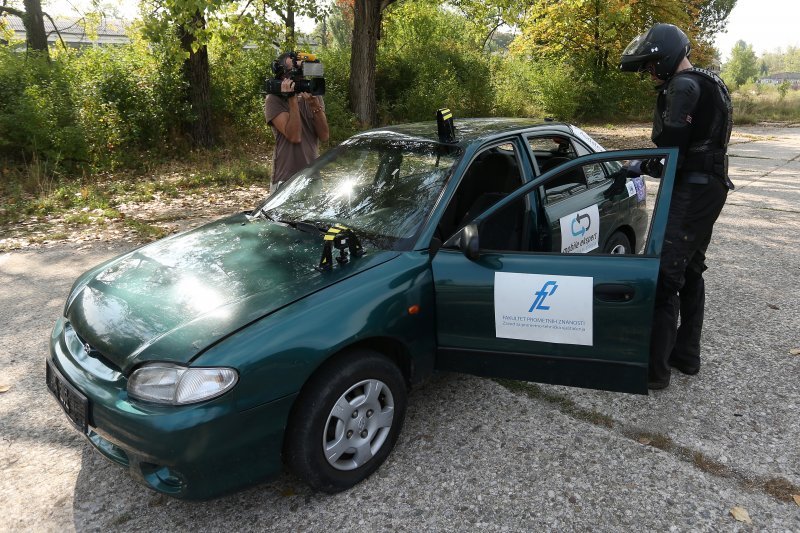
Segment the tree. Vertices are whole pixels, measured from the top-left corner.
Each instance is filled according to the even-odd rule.
[[[167,35],[171,30],[177,36],[183,59],[182,71],[186,89],[185,98],[191,110],[191,117],[183,126],[183,130],[190,137],[193,144],[200,147],[212,147],[215,141],[211,109],[210,85],[211,81],[207,47],[211,34],[207,29],[207,20],[225,6],[227,0],[144,0],[143,7],[148,13],[145,18],[149,37],[155,41],[168,39]]]
[[[738,87],[757,76],[759,71],[758,60],[754,51],[752,45],[748,45],[745,41],[739,40],[733,47],[730,60],[724,66],[722,72],[722,77],[735,88]]]
[[[782,72],[800,72],[800,47],[795,47],[789,46],[785,52],[779,48],[772,52],[763,54],[761,59],[762,63],[762,74]]]
[[[352,43],[353,27],[353,0],[333,0],[329,14],[325,19],[326,26],[325,30],[330,33],[333,41],[336,46],[350,48]]]
[[[531,2],[515,0],[451,0],[450,4],[462,13],[470,23],[471,29],[468,36],[479,45],[482,51],[491,47],[491,42],[501,27],[505,26],[514,27],[518,21],[525,18],[525,14]],[[505,41],[510,39],[504,36],[500,39]]]
[[[7,13],[19,17],[25,26],[26,34],[27,49],[41,52],[45,57],[49,57],[47,38],[44,26],[44,16],[50,17],[42,11],[40,0],[23,0],[24,10],[17,9],[6,5],[0,5],[0,15]]]
[[[254,6],[253,15],[254,20],[259,21],[265,25],[269,25],[270,14],[275,14],[283,23],[285,28],[284,43],[274,43],[279,46],[281,45],[289,49],[295,48],[297,44],[296,31],[296,16],[303,16],[309,17],[317,19],[321,17],[324,11],[315,0],[261,0],[252,4]],[[249,9],[251,2],[248,2],[245,12]]]
[[[377,125],[377,103],[375,89],[375,76],[377,57],[377,48],[380,35],[383,11],[396,0],[355,0],[353,6],[354,20],[351,54],[349,87],[350,107],[363,127]]]
[[[707,66],[714,59],[713,48],[709,44],[715,34],[723,29],[736,0],[641,0],[633,3],[628,0],[531,0],[520,25],[521,34],[514,46],[515,50],[569,61],[573,64],[580,63],[580,68],[590,68],[596,77],[603,77],[609,70],[616,69],[621,52],[631,39],[657,22],[672,23],[681,28],[689,37],[693,44],[692,60],[696,64]]]

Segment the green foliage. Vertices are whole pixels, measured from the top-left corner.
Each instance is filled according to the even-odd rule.
[[[794,47],[790,46],[784,51],[779,49],[773,52],[763,54],[761,58],[761,74],[766,75],[782,72],[800,72],[800,47]]]
[[[268,130],[263,113],[263,103],[264,97],[261,93],[265,79],[271,75],[271,63],[275,56],[272,47],[265,43],[258,47],[244,49],[243,44],[248,41],[221,30],[210,44],[210,61],[213,75],[211,79],[212,104],[218,123],[229,124],[235,128],[236,136],[264,136]]]
[[[354,114],[349,110],[348,101],[348,85],[350,74],[350,52],[349,47],[342,47],[337,46],[320,50],[318,54],[325,67],[326,93],[324,98],[330,133],[330,144],[334,145],[339,143],[355,133],[358,128],[358,122]]]
[[[522,117],[540,117],[550,114],[556,116],[556,112],[548,108],[543,98],[541,81],[543,73],[543,67],[532,62],[511,59],[504,57],[493,58],[491,82],[493,86],[495,97],[495,107],[494,111],[497,116]]]
[[[83,140],[83,133],[68,84],[68,72],[63,64],[51,65],[46,58],[33,53],[21,54],[8,47],[0,46],[0,157],[30,162],[35,156],[52,161],[80,161],[86,159],[86,146]]]
[[[158,49],[136,41],[126,46],[54,51],[52,62],[34,56],[15,53],[10,48],[0,46],[0,158],[18,162],[30,161],[35,157],[48,162],[54,171],[63,170],[69,171],[109,169],[135,165],[141,152],[163,152],[171,129],[185,111],[179,98],[180,88],[178,65],[160,61]]]
[[[739,124],[755,123],[763,121],[796,123],[800,121],[800,90],[790,90],[782,91],[780,86],[761,84],[751,82],[742,86],[732,93],[734,112],[734,123]]]
[[[462,38],[467,32],[466,19],[449,13],[439,6],[418,0],[395,3],[387,12],[384,23],[385,35],[381,41],[378,59],[377,88],[380,114],[384,122],[431,120],[436,109],[447,106],[460,116],[479,116],[491,114],[493,110],[494,88],[489,77],[489,58]]]
[[[759,72],[758,61],[752,45],[748,45],[745,41],[739,40],[733,47],[730,60],[722,68],[721,76],[729,86],[735,89],[750,80],[755,78]]]
[[[79,102],[78,111],[90,162],[94,168],[115,168],[122,165],[132,165],[131,155],[158,146],[167,138],[170,125],[179,120],[181,115],[181,105],[175,95],[179,89],[177,72],[168,65],[160,64],[141,46],[133,45],[122,47],[109,47],[88,49],[68,62],[71,90],[74,102]]]
[[[164,155],[185,155],[186,140],[179,136],[180,126],[191,119],[182,67],[189,52],[179,42],[179,27],[192,35],[191,50],[208,45],[210,59],[212,112],[217,129],[228,145],[273,137],[263,118],[262,86],[276,52],[272,44],[285,42],[286,16],[290,12],[320,15],[315,1],[258,0],[244,6],[229,0],[145,0],[145,22],[131,31],[131,45],[79,50],[55,50],[49,63],[33,54],[19,54],[0,44],[0,169],[18,167],[19,188],[47,195],[81,174],[130,167],[148,167]],[[697,45],[710,28],[721,28],[735,0],[691,0],[679,9],[677,0],[636,4],[621,0],[577,0],[518,2],[511,0],[404,1],[393,3],[384,13],[376,74],[380,122],[385,123],[431,120],[435,109],[447,105],[459,116],[551,116],[565,120],[613,120],[648,117],[654,98],[651,83],[615,69],[621,48],[655,19],[684,24]],[[332,145],[355,133],[358,122],[349,110],[348,93],[353,0],[335,0],[328,9],[327,25],[316,30],[320,40],[331,44],[316,51],[326,66],[327,93],[325,98]],[[791,70],[799,50],[791,48],[784,54],[766,55],[762,63],[765,69]],[[504,23],[519,29],[518,37],[509,44],[510,36],[497,33]],[[745,109],[762,95],[753,92],[739,97]],[[792,91],[774,92],[775,101],[793,102]]]
[[[778,87],[779,96],[779,100],[782,101],[784,100],[791,85],[788,80],[784,80]]]

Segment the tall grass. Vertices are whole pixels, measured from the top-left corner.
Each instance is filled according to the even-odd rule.
[[[734,109],[734,123],[739,124],[751,124],[759,122],[771,122],[794,123],[800,122],[800,90],[792,89],[781,91],[778,87],[767,85],[750,83],[741,87],[732,94]]]

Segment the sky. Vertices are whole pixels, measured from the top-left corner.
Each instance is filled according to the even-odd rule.
[[[721,54],[723,61],[727,60],[734,45],[740,39],[752,45],[757,55],[773,51],[779,47],[784,49],[788,46],[800,46],[800,33],[797,29],[800,24],[800,0],[738,0],[728,19],[727,31],[718,35],[715,40],[715,45]],[[91,0],[43,0],[44,9],[52,14],[69,15],[75,13],[73,6],[79,9],[87,9]],[[109,5],[117,6],[118,14],[126,18],[134,18],[137,14],[138,1],[134,0],[100,1]]]
[[[738,0],[728,19],[727,31],[716,36],[715,45],[721,54],[723,61],[729,58],[731,50],[738,40],[743,40],[752,46],[758,57],[767,52],[771,52],[780,47],[785,50],[787,46],[800,47],[800,0]]]

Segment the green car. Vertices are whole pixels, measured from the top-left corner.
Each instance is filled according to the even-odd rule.
[[[409,389],[438,370],[645,394],[650,328],[656,279],[677,155],[676,149],[606,152],[583,131],[567,124],[505,119],[473,119],[457,122],[455,139],[434,122],[378,129],[356,135],[302,170],[259,207],[150,244],[92,268],[76,281],[52,333],[46,368],[46,383],[72,422],[97,450],[151,489],[180,498],[207,499],[277,475],[283,464],[316,489],[333,492],[349,488],[373,473],[387,457],[401,432]],[[622,163],[643,158],[664,160],[658,194],[646,194],[643,177],[629,176]]]

